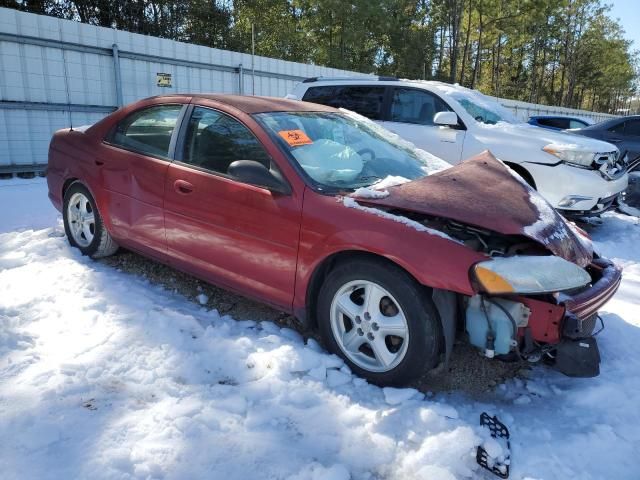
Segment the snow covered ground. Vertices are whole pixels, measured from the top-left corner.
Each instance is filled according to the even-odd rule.
[[[42,178],[26,181],[0,181],[0,443],[0,479],[152,478],[189,479],[435,479],[493,478],[475,465],[475,447],[483,441],[484,432],[477,427],[480,412],[496,414],[509,426],[512,437],[512,479],[640,479],[640,227],[634,218],[610,213],[593,233],[598,251],[626,267],[622,288],[604,311],[606,328],[599,338],[603,360],[600,378],[571,379],[539,366],[526,380],[516,379],[497,387],[490,397],[481,401],[462,394],[426,395],[410,389],[379,389],[352,375],[337,357],[326,354],[313,340],[306,343],[296,332],[256,319],[230,319],[140,278],[88,260],[68,247],[57,212],[50,206]]]

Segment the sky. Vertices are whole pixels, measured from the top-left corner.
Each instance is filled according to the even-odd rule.
[[[640,50],[640,0],[611,0],[606,3],[610,3],[612,7],[610,14],[611,17],[619,19],[626,33],[626,38],[634,41],[633,49]]]

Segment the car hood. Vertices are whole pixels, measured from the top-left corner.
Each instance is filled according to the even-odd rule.
[[[452,220],[507,235],[522,235],[541,244],[554,254],[581,266],[586,266],[592,261],[593,253],[590,241],[569,224],[552,208],[548,202],[500,161],[488,152],[484,152],[453,167],[414,181],[388,188],[389,195],[383,198],[356,199],[361,203],[428,215]]]
[[[571,145],[575,144],[586,150],[592,151],[596,153],[610,152],[617,149],[613,144],[603,141],[583,136],[576,136],[575,134],[543,128],[525,123],[519,124],[511,124],[504,122],[494,125],[480,125],[478,133],[479,137],[490,136],[498,136],[503,139],[505,134],[510,136],[513,139],[521,139],[525,145],[531,145],[532,142],[539,144],[540,149],[549,144]]]

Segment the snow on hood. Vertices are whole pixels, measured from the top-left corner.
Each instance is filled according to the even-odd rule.
[[[561,144],[576,144],[579,149],[592,151],[596,153],[610,152],[616,150],[615,146],[607,142],[580,136],[571,133],[540,128],[520,120],[508,109],[502,105],[498,99],[485,95],[478,91],[463,87],[458,84],[453,85],[440,82],[425,81],[427,82],[411,81],[413,83],[426,83],[433,89],[448,96],[460,104],[460,99],[466,97],[473,100],[473,102],[499,114],[504,118],[510,119],[510,121],[501,121],[495,124],[488,124],[480,122],[475,123],[479,128],[477,134],[481,137],[483,132],[488,135],[501,135],[507,134],[525,139],[529,145],[537,140],[541,148],[550,143]]]
[[[353,197],[344,197],[342,200],[344,205],[349,208],[353,208],[384,218],[403,224],[418,231],[424,232],[461,244],[462,242],[451,237],[445,233],[435,229],[426,226],[416,221],[400,215],[395,215],[381,210],[377,208],[368,207],[360,205]],[[371,198],[377,198],[375,197],[368,197]],[[385,198],[383,197],[376,197],[379,198]]]
[[[530,146],[532,142],[538,143],[541,149],[548,144],[552,144],[569,146],[574,149],[589,151],[596,153],[601,153],[615,151],[617,148],[610,143],[595,139],[561,131],[556,131],[542,128],[526,123],[513,124],[505,122],[500,122],[494,125],[483,124],[478,122],[477,125],[481,128],[478,132],[480,139],[484,135],[500,135],[502,138],[505,134],[525,140]]]
[[[361,187],[356,189],[351,195],[351,197],[358,198],[383,198],[389,195],[389,193],[386,188],[399,185],[409,182],[411,180],[401,176],[395,176],[390,175],[376,182],[372,185],[368,187]]]
[[[435,217],[446,218],[506,235],[522,235],[542,244],[553,254],[582,266],[588,265],[592,261],[593,251],[589,242],[584,240],[577,231],[569,227],[566,221],[534,190],[510,173],[510,169],[487,151],[454,167],[418,180],[388,188],[389,195],[384,198],[364,199],[358,202],[371,206],[375,205],[429,215]]]

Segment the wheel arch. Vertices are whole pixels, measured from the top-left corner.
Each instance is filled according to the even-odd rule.
[[[317,297],[324,280],[329,273],[338,263],[359,259],[367,259],[385,262],[402,269],[415,279],[413,275],[401,266],[384,256],[380,255],[364,250],[353,250],[343,250],[330,254],[318,263],[313,271],[307,284],[305,298],[305,310],[302,322],[308,329],[315,329],[317,326],[317,320],[314,313],[317,305]]]
[[[513,170],[517,173],[525,180],[528,185],[537,190],[536,184],[534,179],[530,172],[526,168],[519,164],[511,162],[505,162],[504,163]]]
[[[111,234],[112,230],[112,226],[111,219],[108,213],[107,205],[105,200],[97,195],[96,192],[89,182],[85,181],[81,178],[76,176],[71,176],[63,182],[61,197],[63,207],[64,205],[64,197],[69,188],[75,183],[78,183],[87,189],[95,201],[103,223],[108,232]]]
[[[365,250],[341,250],[325,257],[315,268],[307,285],[305,301],[304,318],[298,318],[308,330],[316,330],[318,326],[315,313],[317,305],[318,294],[325,278],[334,267],[342,262],[357,259],[367,259],[387,264],[408,274],[417,284],[421,286],[425,294],[431,298],[436,308],[442,330],[442,336],[441,353],[445,353],[445,363],[449,360],[459,322],[459,295],[451,291],[436,288],[423,284],[410,271],[388,257]]]
[[[89,188],[77,178],[75,177],[71,177],[67,179],[66,179],[63,184],[61,194],[61,198],[64,203],[64,197],[66,193],[66,192],[71,185],[77,181],[81,183],[86,187]]]

